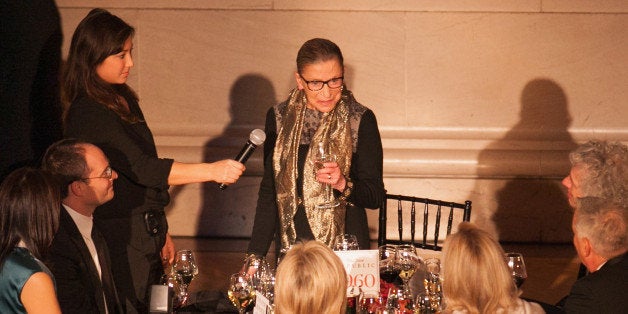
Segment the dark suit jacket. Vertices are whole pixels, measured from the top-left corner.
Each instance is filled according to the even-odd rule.
[[[567,314],[576,313],[628,313],[628,252],[608,261],[602,268],[597,271],[583,277],[576,281],[570,293],[567,297],[564,309]]]
[[[58,298],[63,313],[105,313],[105,301],[103,297],[103,285],[91,255],[78,228],[66,210],[61,208],[59,227],[52,244],[47,260],[47,264],[53,273],[56,283]],[[123,313],[114,288],[114,295],[113,300],[108,300],[110,314]],[[105,245],[103,250],[101,247],[99,254],[109,259],[109,254]],[[103,276],[111,276],[111,272],[107,273],[102,269]]]

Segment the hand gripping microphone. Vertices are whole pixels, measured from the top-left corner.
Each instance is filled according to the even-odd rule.
[[[252,154],[257,146],[261,145],[265,141],[266,137],[265,132],[260,129],[254,129],[250,134],[249,139],[246,143],[242,149],[235,158],[235,160],[243,164],[245,163]],[[228,187],[224,183],[220,185],[220,190],[224,190]]]

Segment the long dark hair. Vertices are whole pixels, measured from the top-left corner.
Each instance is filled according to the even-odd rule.
[[[50,173],[46,171],[32,168],[19,168],[7,176],[0,186],[0,229],[2,233],[0,237],[0,270],[6,258],[18,244],[21,239],[32,255],[39,259],[44,258],[51,244],[59,224],[59,215],[61,203],[59,186]]]
[[[121,102],[119,98],[121,94],[133,97],[137,102],[137,94],[126,84],[110,84],[101,79],[96,72],[96,68],[108,57],[121,52],[127,39],[132,38],[135,32],[134,28],[118,17],[103,9],[97,8],[90,11],[86,17],[79,23],[73,35],[71,43],[64,76],[64,99],[69,105],[80,96],[85,95],[97,101],[116,113],[123,119],[132,123],[139,121],[139,117],[131,113]]]

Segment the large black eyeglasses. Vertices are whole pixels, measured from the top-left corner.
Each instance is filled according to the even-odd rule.
[[[343,81],[344,77],[343,76],[330,79],[331,80],[324,81],[320,81],[314,80],[310,81],[306,80],[299,72],[299,76],[300,76],[302,80],[306,82],[306,85],[310,91],[318,91],[322,89],[324,85],[326,85],[331,89],[335,89],[339,88],[343,85]]]
[[[113,169],[109,166],[107,166],[101,176],[93,177],[81,178],[81,180],[85,181],[91,179],[108,179],[108,180],[112,179],[113,173]]]

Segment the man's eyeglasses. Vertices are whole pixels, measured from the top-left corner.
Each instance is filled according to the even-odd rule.
[[[343,76],[330,79],[331,80],[323,81],[316,81],[318,80],[307,81],[299,72],[299,76],[300,76],[302,80],[306,82],[306,85],[310,91],[318,91],[322,89],[324,85],[326,85],[331,89],[335,89],[339,88],[343,85],[343,81],[344,77]]]
[[[109,166],[107,166],[101,176],[93,177],[81,178],[83,181],[91,179],[100,179],[100,178],[104,179],[108,179],[108,180],[112,179],[113,173],[113,169]]]

